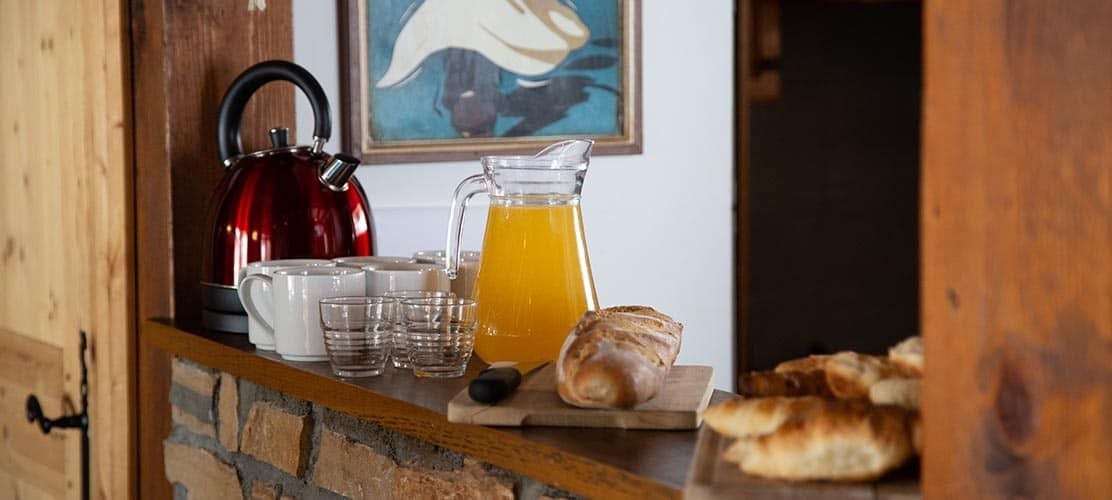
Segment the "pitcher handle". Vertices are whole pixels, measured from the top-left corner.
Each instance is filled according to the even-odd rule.
[[[457,186],[452,198],[448,232],[446,244],[446,266],[449,279],[457,279],[460,259],[460,249],[464,212],[469,201],[476,194],[487,192],[488,188],[485,174],[477,174],[466,178]]]

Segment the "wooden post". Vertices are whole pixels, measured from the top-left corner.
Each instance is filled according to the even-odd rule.
[[[927,498],[1100,498],[1112,492],[1112,242],[1112,28],[1112,3],[1102,0],[1055,2],[1028,0],[930,1],[924,7],[925,57],[922,218],[922,324],[926,350],[924,492]]]
[[[133,68],[136,225],[138,322],[154,317],[175,317],[180,321],[199,324],[201,271],[207,202],[223,173],[216,149],[216,115],[220,100],[229,83],[249,65],[268,59],[292,59],[292,1],[284,0],[256,3],[213,0],[186,2],[131,0],[131,28]],[[147,332],[140,329],[138,342],[139,446],[139,498],[168,498],[173,495],[163,473],[162,441],[169,432],[169,356],[153,347]],[[268,85],[253,97],[243,120],[243,137],[246,151],[267,148],[266,132],[269,127],[281,125],[294,129],[293,87],[289,85]]]

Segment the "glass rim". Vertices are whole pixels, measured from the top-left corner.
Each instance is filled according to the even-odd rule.
[[[359,306],[385,304],[394,302],[384,297],[350,296],[341,296],[339,297],[331,297],[323,298],[318,301],[321,306]]]
[[[381,297],[397,300],[405,300],[411,298],[446,298],[457,297],[451,290],[390,290],[382,293]],[[406,294],[418,294],[406,297]]]
[[[477,303],[474,299],[461,297],[449,296],[451,297],[428,297],[404,299],[400,300],[400,304],[404,306],[433,306],[448,307],[473,306]]]

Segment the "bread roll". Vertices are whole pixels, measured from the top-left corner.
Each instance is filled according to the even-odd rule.
[[[795,359],[782,362],[775,367],[774,371],[778,373],[800,372],[807,373],[824,371],[826,362],[831,358],[831,355],[811,355],[804,358]]]
[[[869,387],[869,400],[873,403],[879,405],[893,405],[912,410],[920,409],[921,391],[921,378],[906,378],[898,377],[879,380]]]
[[[909,413],[908,422],[911,443],[915,454],[921,456],[923,452],[922,421],[921,415],[919,412]]]
[[[683,325],[650,307],[638,306],[619,306],[586,313],[570,333],[563,346],[556,364],[557,392],[566,403],[583,408],[630,408],[650,399],[658,393],[679,352]]]
[[[816,397],[765,397],[752,399],[742,398],[731,399],[707,408],[703,414],[704,422],[718,433],[731,437],[740,438],[759,436],[775,432],[787,419],[803,417],[824,404],[823,399]]]
[[[832,393],[840,399],[868,399],[870,387],[875,383],[886,378],[898,377],[902,371],[885,357],[862,354],[850,351],[844,351],[831,356],[824,365],[827,383]]]
[[[908,338],[889,349],[889,359],[904,370],[907,375],[921,377],[923,372],[924,362],[923,347],[921,339],[918,335]]]
[[[742,472],[768,478],[794,480],[829,480],[860,481],[873,480],[906,462],[912,456],[912,447],[909,436],[907,412],[899,407],[870,405],[867,401],[821,400],[819,404],[805,415],[788,418],[773,432],[758,436],[739,438],[725,451],[724,458],[739,465]]]
[[[738,394],[747,397],[794,396],[830,396],[831,392],[827,384],[824,372],[820,370],[801,372],[792,371],[782,372],[772,371],[752,372],[739,376]]]

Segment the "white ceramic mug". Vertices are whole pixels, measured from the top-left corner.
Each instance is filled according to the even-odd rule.
[[[267,330],[273,332],[277,352],[282,358],[293,361],[326,361],[327,357],[320,322],[319,301],[324,298],[346,296],[362,296],[367,285],[364,270],[348,267],[287,267],[275,270],[271,276],[261,274],[249,275],[244,278],[239,289],[240,298],[249,315],[258,321]],[[271,325],[259,312],[258,305],[253,299],[252,288],[263,283],[271,283],[273,297],[274,321]]]
[[[477,251],[460,251],[460,264],[457,278],[451,281],[451,290],[457,297],[470,298],[479,271],[481,254]],[[446,252],[442,250],[426,250],[413,253],[413,257],[416,262],[435,264],[446,267]]]
[[[360,266],[366,273],[366,296],[383,296],[386,292],[411,290],[418,291],[450,291],[450,283],[446,269],[441,266],[433,264],[403,263],[374,263]]]
[[[244,278],[249,275],[260,274],[271,276],[275,270],[285,267],[312,266],[332,267],[336,264],[330,260],[316,259],[280,259],[276,260],[258,261],[250,263],[241,269],[237,282],[237,288],[239,288]],[[271,351],[275,350],[275,341],[272,329],[265,328],[255,317],[248,316],[248,333],[249,341],[259,350]],[[252,290],[252,296],[259,312],[269,325],[274,323],[274,312],[271,285],[267,282],[263,282]],[[241,298],[241,303],[245,302]]]
[[[424,250],[413,253],[413,261],[420,263],[431,263],[444,265],[446,262],[446,250]],[[460,252],[460,261],[479,261],[481,255],[479,251],[464,250]]]
[[[451,290],[457,297],[466,298],[472,298],[472,293],[480,268],[480,260],[461,260],[458,271],[457,278],[451,281]]]
[[[365,268],[365,266],[398,264],[401,263],[410,263],[414,262],[413,258],[397,256],[349,256],[347,257],[341,257],[332,259],[333,262],[340,265]]]

